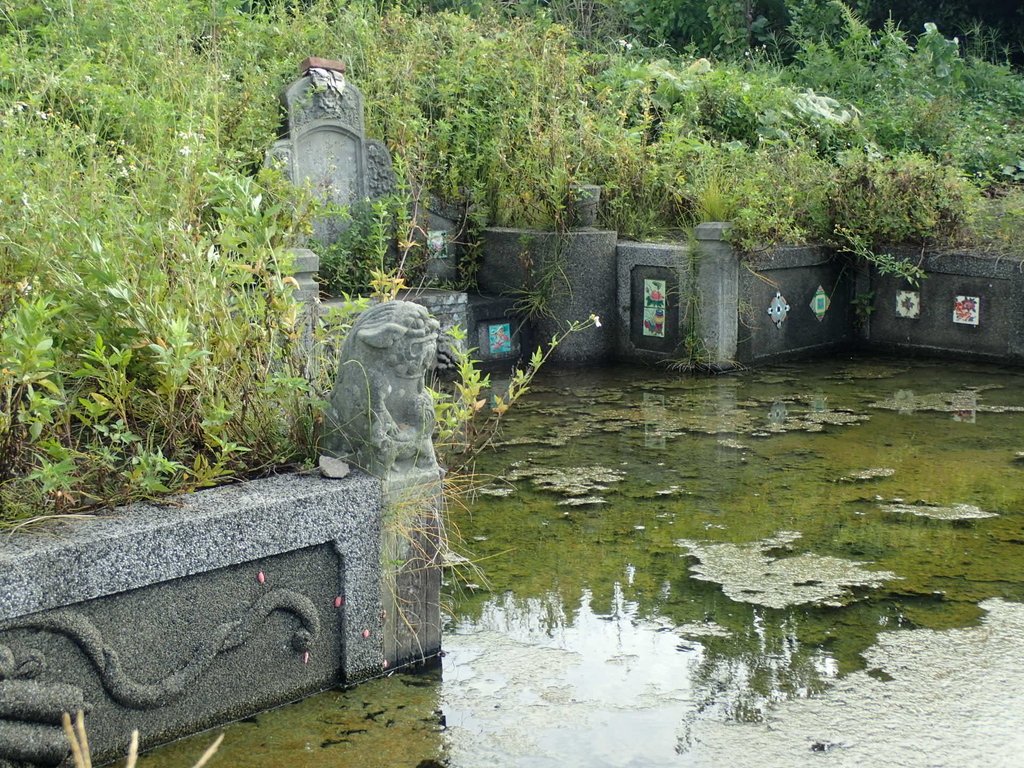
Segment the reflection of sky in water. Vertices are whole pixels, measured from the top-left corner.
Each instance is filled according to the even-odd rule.
[[[583,766],[655,766],[783,768],[815,764],[827,752],[827,765],[881,768],[972,767],[1013,768],[1024,748],[1024,666],[1019,663],[1024,646],[1024,604],[988,600],[983,625],[959,630],[886,632],[865,655],[869,669],[839,678],[833,658],[817,652],[804,674],[830,683],[818,696],[803,688],[794,699],[778,694],[760,722],[736,722],[743,699],[731,700],[759,675],[793,671],[792,646],[774,649],[766,638],[759,648],[759,665],[742,658],[711,658],[694,638],[681,638],[669,624],[640,620],[617,588],[613,614],[595,614],[585,593],[570,625],[558,605],[544,600],[517,601],[510,595],[490,601],[477,622],[462,622],[448,638],[440,703],[447,717],[446,752],[451,765],[531,768]]]
[[[750,697],[749,685],[753,677],[807,678],[796,693],[803,696],[821,687],[820,680],[836,675],[836,663],[824,652],[815,652],[810,659],[795,653],[795,639],[776,646],[757,619],[752,630],[759,638],[755,655],[747,658],[709,654],[697,636],[701,626],[679,629],[666,620],[640,618],[636,603],[625,599],[621,585],[615,585],[610,613],[595,612],[590,592],[584,591],[569,620],[557,594],[521,600],[509,593],[488,601],[477,620],[461,622],[447,638],[441,701],[446,716],[448,751],[454,766],[679,766],[682,755],[701,750],[693,735],[695,726],[704,719],[742,719],[758,715],[772,697]]]

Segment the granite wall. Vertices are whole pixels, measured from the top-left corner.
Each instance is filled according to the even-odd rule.
[[[288,475],[202,491],[159,505],[139,504],[103,517],[53,524],[0,539],[0,766],[59,764],[68,751],[59,723],[62,710],[84,708],[95,758],[100,761],[124,755],[131,730],[139,728],[144,748],[266,709],[334,685],[349,685],[384,673],[385,668],[437,654],[440,642],[437,590],[419,593],[411,610],[421,636],[396,642],[381,598],[388,581],[402,590],[411,582],[402,575],[382,573],[382,495],[379,481],[355,472],[343,479]],[[425,581],[440,587],[437,568]],[[430,555],[421,565],[436,565]],[[425,580],[421,568],[414,583]]]
[[[748,365],[825,352],[848,346],[856,340],[853,301],[856,283],[856,272],[846,259],[835,256],[830,250],[811,246],[781,247],[746,260],[740,274],[738,297],[739,327],[736,354],[737,361]]]
[[[1020,262],[991,256],[952,253],[927,255],[921,262],[928,275],[917,287],[895,277],[874,274],[870,279],[870,311],[867,324],[867,337],[870,348],[885,351],[921,353],[954,358],[966,357],[1003,362],[1024,363],[1024,273]],[[919,259],[920,255],[904,254],[909,258]]]

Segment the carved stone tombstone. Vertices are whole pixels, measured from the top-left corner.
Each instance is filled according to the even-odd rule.
[[[268,163],[279,166],[296,185],[309,185],[319,200],[343,206],[353,206],[364,200],[379,198],[394,191],[395,179],[388,150],[382,142],[365,137],[363,97],[357,88],[346,80],[344,63],[309,57],[300,64],[301,76],[283,91],[281,98],[286,113],[283,137],[274,144],[268,153]],[[331,244],[346,227],[345,221],[336,217],[314,222],[314,235],[323,244]]]

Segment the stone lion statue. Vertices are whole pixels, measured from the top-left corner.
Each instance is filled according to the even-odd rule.
[[[326,455],[346,460],[368,473],[388,482],[403,485],[438,480],[440,473],[432,443],[434,420],[433,401],[425,385],[425,376],[436,360],[439,323],[419,304],[395,300],[375,305],[359,317],[342,345],[339,367],[327,415],[323,444]]]

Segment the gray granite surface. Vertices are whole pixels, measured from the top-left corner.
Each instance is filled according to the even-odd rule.
[[[88,519],[49,523],[16,534],[0,534],[0,620],[103,596],[340,538],[357,529],[380,529],[380,482],[359,472],[340,480],[328,480],[315,475],[284,475],[211,489],[175,498],[164,504],[138,504]]]
[[[342,480],[290,474],[182,496],[176,504],[140,505],[90,520],[50,524],[41,529],[3,537],[0,550],[0,764],[57,765],[67,751],[58,723],[61,710],[85,706],[94,754],[100,761],[123,755],[130,731],[139,728],[144,748],[275,706],[330,686],[355,683],[384,673],[387,667],[381,585],[382,493],[379,482],[355,471]]]

